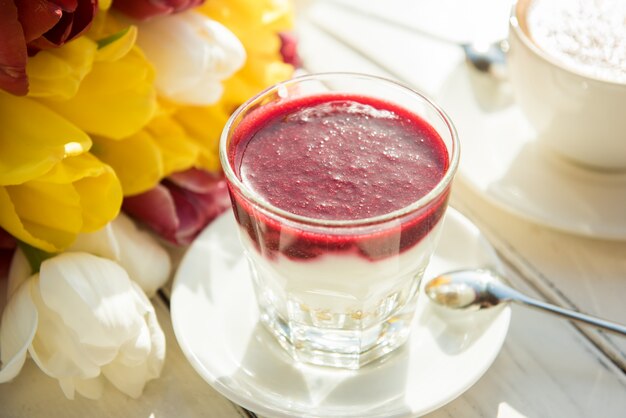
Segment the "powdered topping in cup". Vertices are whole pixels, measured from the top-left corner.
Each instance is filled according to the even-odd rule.
[[[626,1],[622,0],[534,0],[528,9],[526,19],[529,34],[538,47],[570,69],[597,78],[612,82],[626,83]]]

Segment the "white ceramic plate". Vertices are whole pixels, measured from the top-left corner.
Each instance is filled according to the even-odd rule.
[[[356,371],[340,370],[299,364],[293,361],[258,322],[258,315],[246,261],[242,253],[233,216],[230,212],[216,220],[197,238],[182,261],[175,278],[171,301],[171,311],[173,327],[180,346],[195,370],[212,386],[224,396],[248,409],[267,417],[400,417],[424,414],[441,406],[458,396],[474,384],[493,362],[505,339],[510,319],[510,308],[451,317],[446,316],[421,295],[410,341],[397,351]],[[440,244],[425,277],[455,268],[494,266],[497,261],[491,248],[472,223],[451,208],[446,217]]]
[[[457,128],[462,145],[462,155],[458,179],[466,182],[491,201],[527,219],[565,231],[593,237],[618,240],[626,239],[626,172],[616,173],[595,171],[569,163],[541,145],[522,113],[515,105],[498,108],[489,102],[497,95],[488,91],[489,85],[479,78],[472,78],[466,67],[460,67],[448,79],[438,97],[440,104],[449,113]]]

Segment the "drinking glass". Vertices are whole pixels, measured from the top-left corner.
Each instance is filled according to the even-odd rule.
[[[224,127],[220,144],[220,158],[227,181],[242,244],[249,263],[260,314],[260,320],[287,351],[297,360],[320,365],[355,369],[396,349],[407,340],[415,310],[422,276],[436,245],[446,209],[451,185],[459,160],[459,146],[456,131],[448,116],[431,100],[414,90],[393,81],[369,75],[346,73],[325,73],[298,77],[271,87],[249,100],[237,109]],[[331,220],[299,215],[271,204],[241,180],[234,154],[238,129],[257,123],[258,113],[265,107],[304,96],[330,93],[356,95],[392,103],[418,116],[435,130],[444,142],[449,164],[439,182],[424,196],[415,198],[410,204],[392,212],[364,219],[348,220]]]

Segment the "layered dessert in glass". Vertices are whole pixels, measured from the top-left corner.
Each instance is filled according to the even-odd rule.
[[[357,74],[319,74],[291,80],[269,89],[245,104],[235,113],[225,128],[220,150],[243,246],[250,263],[262,321],[295,359],[322,365],[357,368],[400,346],[408,337],[422,275],[434,250],[447,204],[451,181],[458,163],[458,144],[452,123],[439,108],[419,93],[387,80]]]

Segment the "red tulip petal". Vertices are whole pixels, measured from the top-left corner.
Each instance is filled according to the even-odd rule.
[[[13,94],[18,95],[25,95],[28,91],[28,82],[25,69],[27,60],[27,52],[23,29],[18,20],[18,9],[12,1],[0,1],[0,88]]]
[[[4,229],[0,228],[0,279],[7,276],[12,259],[14,253],[17,246],[17,240],[7,232]]]
[[[186,189],[196,193],[203,193],[211,191],[217,182],[222,179],[222,175],[208,172],[204,170],[193,168],[172,174],[168,178],[169,181],[184,189]]]
[[[231,205],[230,195],[229,194],[227,185],[225,180],[222,179],[214,183],[211,191],[196,196],[203,212],[205,224],[207,224],[228,209]]]
[[[181,188],[173,184],[169,184],[168,187],[175,199],[177,206],[177,211],[181,224],[181,231],[184,225],[184,231],[179,232],[181,243],[190,243],[204,228],[204,227],[230,207],[230,199],[225,180],[220,180],[213,183],[211,190],[201,193],[196,193],[192,191]],[[190,205],[193,209],[189,208]]]
[[[37,49],[48,49],[58,47],[84,33],[90,26],[97,10],[97,0],[82,0],[77,2],[74,11],[63,11],[62,16],[58,23],[48,31],[41,37],[29,43],[29,46]],[[70,2],[61,2],[65,4]]]
[[[176,205],[176,211],[180,224],[179,228],[175,235],[175,242],[184,245],[191,243],[205,225],[204,218],[200,207],[196,203],[194,197],[187,192],[175,186],[168,188]]]
[[[142,20],[157,16],[180,12],[204,3],[204,0],[118,0],[113,2],[113,7],[119,10],[125,14],[133,18]]]
[[[297,49],[298,42],[297,38],[294,34],[287,32],[280,32],[279,35],[281,41],[281,45],[280,52],[282,58],[285,63],[290,64],[297,68],[301,67],[302,63],[298,54]]]
[[[72,28],[68,38],[65,41],[65,43],[81,35],[89,29],[97,11],[98,4],[98,0],[84,0],[79,2],[73,14]]]
[[[5,230],[2,228],[0,228],[0,249],[13,249],[16,247],[17,243],[16,239],[10,234]]]
[[[56,5],[60,7],[65,11],[67,12],[71,12],[75,11],[79,4],[80,0],[49,0],[50,3],[54,3]]]
[[[175,177],[183,183],[183,187],[173,182],[170,177],[157,187],[143,194],[125,198],[123,206],[124,211],[133,217],[143,222],[164,238],[176,244],[183,245],[189,244],[204,228],[211,221],[230,207],[230,199],[225,180],[213,174],[205,172],[197,173],[201,170],[189,170],[179,174]],[[198,193],[192,189],[203,190]],[[207,180],[211,183],[209,187]],[[191,188],[184,187],[191,185]]]
[[[24,36],[27,43],[36,39],[52,28],[58,23],[62,16],[63,10],[58,6],[50,2],[38,0],[22,0],[17,3],[19,20],[22,26],[24,32]]]
[[[159,185],[147,192],[137,195],[124,198],[123,207],[124,211],[132,217],[146,224],[160,235],[170,240],[174,240],[176,232],[179,228],[180,224],[177,214],[174,200],[168,189],[164,185]]]
[[[0,249],[0,279],[7,277],[15,250],[15,248],[11,249]]]
[[[164,2],[152,2],[141,0],[130,1],[118,0],[113,3],[113,7],[125,14],[133,18],[141,20],[147,19],[155,16],[166,15],[172,12],[172,8],[167,6]]]
[[[58,23],[52,29],[48,31],[42,36],[30,42],[29,47],[35,50],[40,50],[57,48],[65,43],[64,40],[68,38],[72,28],[72,21],[71,14],[64,13]]]

